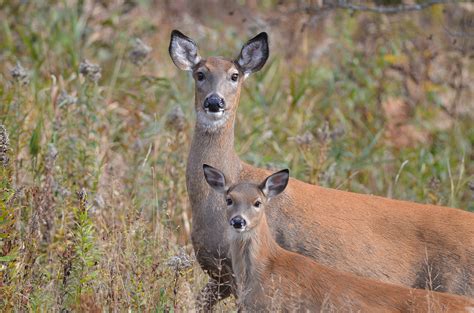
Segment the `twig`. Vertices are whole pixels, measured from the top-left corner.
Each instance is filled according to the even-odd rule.
[[[345,9],[355,11],[361,11],[372,12],[382,14],[394,14],[403,13],[422,10],[437,4],[449,4],[453,3],[470,2],[468,1],[457,1],[455,2],[447,0],[427,0],[421,3],[409,4],[405,5],[387,6],[369,6],[353,4],[346,0],[325,0],[322,6],[308,6],[301,8],[295,10],[289,13],[294,13],[297,11],[303,11],[309,14],[318,14],[324,11],[331,9]]]
[[[474,33],[467,32],[461,31],[456,31],[450,30],[447,26],[443,25],[444,30],[448,33],[449,36],[454,37],[461,38],[465,38],[474,37]]]
[[[356,11],[366,11],[384,14],[393,14],[405,12],[415,11],[422,10],[428,7],[438,4],[445,4],[453,1],[439,0],[429,0],[422,3],[411,4],[409,5],[385,6],[370,6],[356,5],[349,3],[345,0],[338,0],[334,5],[338,8],[348,9]]]
[[[177,309],[177,300],[178,286],[178,282],[180,274],[179,269],[179,264],[178,262],[175,268],[175,273],[173,291],[173,296],[174,294],[173,301],[173,306],[175,312]]]

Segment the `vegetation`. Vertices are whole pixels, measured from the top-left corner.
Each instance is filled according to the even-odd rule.
[[[262,29],[270,32],[271,58],[263,70],[246,81],[238,115],[236,137],[237,150],[244,160],[261,167],[290,168],[292,176],[322,186],[419,202],[451,206],[474,211],[474,130],[472,36],[473,4],[434,5],[421,11],[391,16],[340,9],[318,13],[302,9],[304,2],[283,4],[271,1],[216,5],[201,11],[198,1],[156,4],[145,1],[0,1],[0,156],[0,311],[120,310],[147,311],[188,310],[207,278],[193,259],[189,236],[191,215],[185,188],[185,166],[194,117],[192,78],[176,69],[167,54],[170,31],[175,27],[197,40],[203,55],[236,56],[243,42]],[[219,305],[224,310],[233,309],[233,300]]]

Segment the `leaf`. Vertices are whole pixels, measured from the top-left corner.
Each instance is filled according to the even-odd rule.
[[[39,121],[32,134],[29,145],[30,153],[33,157],[36,157],[38,154],[40,150],[40,143],[41,137],[42,125],[41,121]]]
[[[402,65],[407,63],[407,57],[404,55],[386,54],[383,56],[383,60],[388,63],[391,64],[398,65]]]
[[[15,260],[16,259],[16,255],[7,255],[5,256],[0,256],[0,262],[10,262]]]

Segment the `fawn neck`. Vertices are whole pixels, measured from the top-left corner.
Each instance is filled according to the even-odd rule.
[[[279,251],[279,247],[273,238],[269,230],[265,214],[264,213],[259,223],[255,228],[245,233],[238,234],[229,228],[230,246],[230,253],[232,262],[232,266],[237,282],[239,289],[243,286],[253,286],[260,283],[260,276],[263,272],[269,263],[276,259]],[[255,288],[257,291],[259,288]]]

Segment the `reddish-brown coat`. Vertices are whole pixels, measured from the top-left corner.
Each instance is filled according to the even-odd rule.
[[[270,233],[265,215],[258,221],[249,221],[257,226],[244,236],[237,234],[229,227],[231,242],[230,250],[233,258],[232,263],[242,263],[234,268],[246,270],[235,273],[239,292],[239,302],[242,309],[252,312],[266,310],[290,311],[299,310],[303,311],[352,312],[473,312],[474,308],[474,300],[449,294],[409,288],[381,282],[338,271],[319,264],[309,258],[282,248],[275,242]],[[271,212],[271,207],[264,211]]]
[[[311,257],[320,263],[341,270],[383,281],[407,286],[424,288],[430,281],[435,289],[448,292],[474,296],[474,214],[462,210],[432,205],[427,205],[325,188],[291,179],[283,195],[273,200],[274,209],[268,213],[272,232],[279,243],[285,248]],[[238,181],[251,181],[256,183],[268,176],[271,172],[244,164]],[[278,224],[283,230],[279,233]]]
[[[426,205],[324,188],[292,179],[286,191],[273,202],[273,209],[268,216],[271,232],[279,244],[286,249],[311,257],[319,263],[343,271],[391,283],[424,289],[429,284],[435,289],[463,295],[474,296],[474,214],[461,210],[431,205]],[[244,74],[240,77],[237,87],[226,87],[228,72],[236,70],[234,61],[212,57],[207,59],[200,59],[199,64],[192,69],[194,73],[205,65],[212,82],[205,90],[196,88],[195,107],[198,116],[187,165],[186,176],[187,188],[193,214],[192,241],[199,263],[215,279],[207,287],[214,296],[217,291],[223,298],[230,294],[232,268],[227,255],[229,243],[223,235],[227,225],[221,209],[226,204],[205,182],[201,166],[206,163],[222,170],[232,183],[243,181],[259,182],[268,175],[268,171],[251,166],[241,161],[234,149],[234,126]],[[220,88],[219,92],[226,100],[227,119],[224,125],[212,129],[201,123],[198,118],[203,114],[202,102],[214,88]],[[210,306],[216,301],[212,296],[206,300]]]
[[[325,188],[305,183],[291,178],[286,191],[273,202],[274,209],[268,216],[274,237],[282,247],[310,257],[324,265],[365,277],[416,288],[432,287],[436,290],[474,297],[474,214],[457,209],[397,200]],[[219,289],[224,297],[231,291],[225,287],[231,284],[230,274],[231,270],[230,262],[227,258],[228,243],[222,235],[226,223],[217,207],[224,207],[223,201],[206,185],[202,172],[202,164],[206,163],[223,170],[232,182],[249,181],[256,183],[268,176],[269,172],[242,162],[234,150],[234,129],[235,111],[223,128],[211,133],[196,126],[187,166],[187,186],[193,212],[192,240],[200,265],[223,284]],[[231,107],[236,110],[237,103]],[[219,59],[214,65],[223,61]]]

